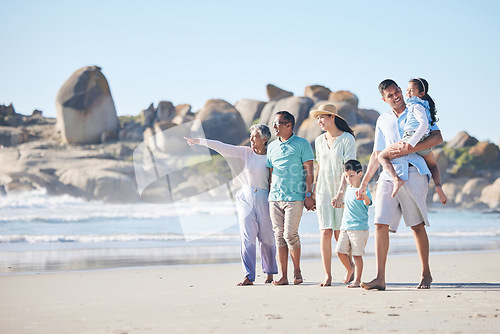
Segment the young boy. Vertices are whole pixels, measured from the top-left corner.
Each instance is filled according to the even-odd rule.
[[[359,188],[363,174],[361,162],[355,160],[349,160],[344,165],[344,176],[348,184],[344,198],[345,206],[341,226],[341,230],[335,251],[347,271],[345,278],[343,279],[343,283],[347,284],[354,272],[356,277],[348,286],[348,288],[360,287],[363,264],[362,256],[369,236],[368,225],[368,208],[372,203],[372,198],[368,188],[360,201],[356,199],[355,191]],[[350,252],[352,254],[355,267],[352,266],[349,257]]]

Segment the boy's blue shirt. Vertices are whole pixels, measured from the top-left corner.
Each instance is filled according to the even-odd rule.
[[[372,197],[369,189],[366,189],[366,193],[370,201],[370,205],[365,205],[363,200],[357,200],[356,198],[355,191],[359,188],[354,188],[348,184],[344,198],[344,202],[345,204],[342,222],[340,229],[343,230],[368,230],[368,207],[372,205]]]

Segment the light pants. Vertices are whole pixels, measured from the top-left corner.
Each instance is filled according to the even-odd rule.
[[[255,281],[256,271],[256,238],[259,241],[262,263],[263,272],[267,274],[277,274],[278,272],[276,261],[276,249],[274,239],[274,234],[269,212],[269,206],[268,199],[269,191],[265,189],[249,187],[242,187],[236,195],[236,200],[241,238],[241,255],[244,274],[251,282]]]

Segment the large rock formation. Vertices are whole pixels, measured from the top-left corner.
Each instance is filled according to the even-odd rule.
[[[58,92],[56,100],[57,125],[61,132],[62,138],[65,143],[76,144],[92,144],[99,143],[101,139],[101,134],[105,131],[118,131],[118,121],[114,104],[107,80],[102,73],[100,68],[96,66],[91,66],[77,70],[63,85]]]
[[[336,106],[339,115],[344,118],[351,128],[358,123],[357,110],[358,112],[358,99],[355,95],[350,92],[346,91],[338,91],[336,92],[332,92],[329,96],[329,101]]]
[[[267,88],[267,94],[270,102],[271,101],[277,101],[277,100],[293,96],[293,93],[282,89],[274,85],[268,83]]]
[[[476,138],[470,136],[467,132],[463,131],[461,132],[460,132],[452,139],[447,143],[447,147],[451,149],[455,149],[465,147],[477,145],[478,141]]]
[[[260,118],[263,109],[266,103],[261,101],[254,100],[248,99],[242,99],[235,104],[235,107],[243,118],[246,127],[249,128],[256,119]]]
[[[468,153],[473,156],[479,158],[483,163],[488,164],[492,164],[498,161],[499,157],[499,148],[495,144],[488,142],[481,142],[476,144],[476,145],[469,149]]]
[[[311,98],[314,102],[317,102],[323,100],[328,100],[331,90],[328,88],[324,86],[320,85],[310,85],[312,86],[307,86],[305,89],[304,96]]]
[[[196,113],[196,118],[201,121],[206,138],[219,140],[223,142],[235,145],[239,144],[248,138],[248,130],[239,112],[230,104],[224,100],[216,99],[212,99],[207,101],[202,109]]]
[[[294,131],[296,134],[303,121],[309,117],[309,111],[314,103],[310,98],[304,97],[297,97],[293,96],[274,101],[268,102],[263,109],[261,115],[260,119],[260,123],[268,125],[272,130],[272,123],[274,120],[277,111],[287,111],[291,113],[295,118],[295,124]]]
[[[487,186],[483,189],[481,194],[480,201],[488,205],[491,209],[500,210],[500,178],[497,178],[495,182],[491,185]]]

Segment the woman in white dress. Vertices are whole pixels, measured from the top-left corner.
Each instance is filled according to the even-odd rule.
[[[266,166],[267,145],[271,135],[269,128],[262,124],[254,124],[250,129],[250,147],[244,146],[236,146],[213,140],[185,138],[189,145],[203,145],[220,153],[228,162],[234,173],[233,184],[241,188],[236,195],[236,202],[241,238],[241,253],[244,275],[244,280],[236,285],[253,285],[256,274],[256,242],[258,238],[262,260],[262,269],[267,275],[265,283],[273,283],[273,275],[278,273],[276,258],[276,249],[273,229],[270,217],[268,200],[269,192],[269,170]]]
[[[311,111],[311,115],[317,119],[320,127],[325,132],[315,139],[316,160],[319,166],[316,182],[315,191],[316,208],[321,236],[320,242],[321,252],[325,273],[325,279],[319,286],[330,286],[332,279],[331,270],[332,244],[332,235],[337,241],[339,235],[343,212],[343,195],[346,185],[345,178],[342,177],[343,173],[343,165],[347,160],[356,159],[356,150],[354,134],[352,130],[344,119],[338,115],[336,108],[333,104],[325,104],[319,106],[317,110]],[[345,277],[344,283],[348,282],[350,278]]]

